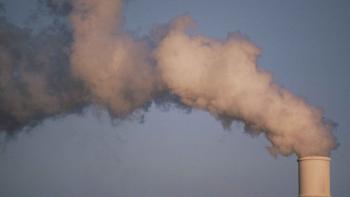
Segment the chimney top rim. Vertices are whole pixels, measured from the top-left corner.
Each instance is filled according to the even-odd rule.
[[[298,161],[311,160],[323,160],[330,161],[331,159],[330,157],[324,156],[306,156],[298,158]]]

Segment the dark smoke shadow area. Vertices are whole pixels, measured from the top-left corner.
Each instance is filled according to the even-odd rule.
[[[70,47],[72,40],[72,34],[67,24],[57,22],[41,28],[38,32],[34,33],[34,30],[27,27],[20,27],[10,23],[5,16],[1,16],[0,19],[0,130],[7,132],[8,135],[13,135],[24,127],[34,127],[47,117],[54,116],[60,116],[66,113],[75,113],[80,111],[87,103],[88,94],[83,84],[70,75],[69,61]]]

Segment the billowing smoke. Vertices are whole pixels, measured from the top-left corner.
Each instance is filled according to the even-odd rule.
[[[74,5],[75,9],[71,15],[71,19],[74,30],[74,41],[71,62],[72,73],[78,78],[83,80],[90,90],[92,95],[93,102],[99,104],[104,105],[111,109],[113,113],[123,116],[142,106],[148,101],[150,101],[155,87],[156,75],[151,65],[150,52],[146,42],[142,40],[136,41],[127,34],[120,30],[121,26],[121,1],[75,0]]]
[[[154,28],[150,37],[136,38],[122,30],[122,0],[108,1],[90,0],[58,1],[48,0],[46,5],[57,14],[67,16],[70,22],[62,27],[44,29],[41,33],[36,34],[8,23],[5,19],[1,18],[0,39],[0,129],[9,133],[37,122],[45,118],[78,111],[84,106],[93,105],[103,106],[114,117],[122,118],[146,108],[151,103],[160,104],[170,102],[207,111],[227,126],[233,121],[238,120],[244,122],[246,131],[253,135],[263,133],[271,143],[270,153],[288,155],[294,153],[302,156],[311,155],[329,155],[331,150],[335,148],[336,142],[331,132],[334,127],[324,120],[322,112],[273,82],[271,74],[258,67],[257,60],[261,52],[252,42],[239,33],[232,33],[223,41],[187,33],[187,29],[195,24],[189,16],[178,17],[168,24]]]
[[[35,33],[30,29],[16,26],[8,22],[6,18],[2,16],[0,19],[0,131],[5,131],[10,135],[24,127],[34,126],[46,117],[69,113],[80,110],[86,103],[86,91],[82,83],[71,76],[69,63],[70,45],[72,38],[68,30],[60,24],[44,27],[40,31]]]
[[[243,36],[237,33],[230,34],[225,41],[220,41],[201,36],[189,36],[186,32],[186,27],[193,24],[191,18],[185,16],[175,20],[168,33],[160,43],[155,53],[162,79],[173,93],[180,96],[181,100],[187,105],[206,110],[218,118],[222,116],[244,121],[248,132],[255,134],[263,131],[273,146],[269,149],[273,153],[280,153],[286,155],[296,152],[302,155],[327,155],[334,146],[334,138],[330,132],[331,127],[322,120],[322,112],[318,109],[309,105],[303,100],[293,95],[285,89],[279,87],[272,82],[271,74],[258,68],[257,60],[260,55],[260,50]]]

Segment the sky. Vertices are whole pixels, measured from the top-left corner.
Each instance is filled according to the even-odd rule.
[[[85,108],[83,113],[48,119],[29,131],[20,132],[10,141],[3,141],[0,156],[0,196],[109,196],[132,197],[140,196],[167,197],[189,196],[193,197],[232,196],[243,197],[264,196],[298,196],[296,155],[274,157],[266,149],[269,144],[264,135],[252,136],[244,132],[242,123],[234,123],[230,131],[222,128],[221,124],[207,112],[195,109],[190,112],[180,109],[163,110],[153,104],[145,115],[143,123],[136,120],[127,120],[119,122],[111,122],[107,112],[92,106]],[[350,192],[349,184],[350,180],[350,136],[349,131],[350,103],[350,64],[350,27],[348,23],[350,19],[349,1],[302,0],[285,2],[277,1],[189,0],[129,0],[123,4],[124,29],[141,36],[147,34],[154,25],[165,23],[177,16],[185,14],[191,15],[197,25],[196,31],[203,35],[223,40],[229,32],[241,32],[263,50],[258,65],[272,73],[274,81],[310,103],[323,109],[326,117],[336,122],[338,126],[333,132],[341,146],[332,152],[331,173],[332,196],[346,197]],[[0,0],[4,3],[8,20],[20,26],[27,26],[26,17],[35,7],[34,1],[14,0]]]

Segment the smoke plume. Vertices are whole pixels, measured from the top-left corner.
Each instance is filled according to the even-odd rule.
[[[0,19],[0,131],[5,131],[11,136],[14,132],[29,126],[34,126],[45,118],[78,111],[85,105],[86,92],[81,82],[73,78],[70,73],[69,56],[72,38],[66,28],[59,24],[42,28],[39,32],[35,33],[30,29],[16,26],[8,22],[6,18],[2,16]]]
[[[121,31],[121,1],[75,0],[74,5],[75,9],[71,15],[71,19],[74,30],[74,41],[71,59],[72,72],[78,78],[85,82],[91,92],[93,101],[95,103],[106,106],[112,110],[112,112],[122,116],[126,115],[145,104],[145,102],[150,101],[154,91],[156,78],[150,62],[150,50],[144,40],[136,41],[127,34]]]
[[[233,120],[243,121],[247,132],[253,135],[263,133],[271,143],[270,153],[288,155],[295,153],[301,156],[312,155],[329,155],[336,145],[336,141],[332,133],[333,126],[324,120],[322,111],[274,83],[270,73],[260,68],[256,63],[262,51],[240,33],[230,33],[225,41],[187,33],[188,28],[196,26],[190,16],[177,17],[167,24],[155,27],[149,37],[136,38],[122,30],[122,0],[100,1],[96,0],[50,1],[43,1],[52,13],[68,18],[68,24],[63,22],[42,30],[36,34],[29,30],[17,27],[7,22],[5,18],[0,19],[0,129],[8,133],[36,123],[46,118],[78,111],[87,105],[97,105],[107,109],[113,117],[122,118],[146,108],[151,102],[161,105],[165,103],[173,102],[179,106],[207,111],[228,127]]]
[[[219,118],[223,116],[244,121],[248,132],[255,133],[263,132],[272,144],[270,152],[288,155],[294,152],[304,155],[327,155],[334,146],[334,139],[330,131],[331,127],[322,121],[322,112],[318,109],[309,105],[303,100],[295,96],[286,90],[273,83],[270,73],[264,71],[257,66],[257,60],[261,52],[256,46],[239,33],[230,34],[225,41],[220,41],[201,36],[189,36],[186,32],[186,27],[193,24],[191,18],[184,16],[174,21],[169,31],[160,43],[155,53],[162,79],[170,90],[180,97],[184,104],[208,111],[215,116]]]

